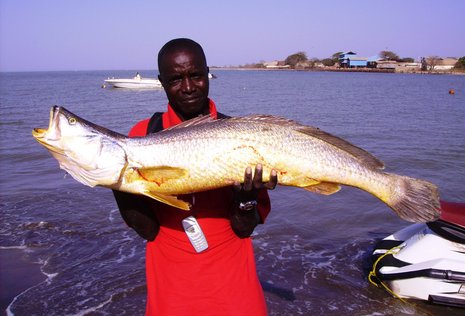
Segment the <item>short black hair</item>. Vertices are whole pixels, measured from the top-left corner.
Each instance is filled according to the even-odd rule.
[[[161,62],[164,56],[168,53],[180,50],[187,49],[198,50],[206,65],[207,65],[205,54],[202,46],[198,43],[190,39],[186,38],[179,38],[168,41],[161,49],[158,54],[158,68],[160,71]]]

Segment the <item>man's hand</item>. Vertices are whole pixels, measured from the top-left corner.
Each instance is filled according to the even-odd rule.
[[[271,170],[270,175],[269,181],[265,183],[263,181],[263,169],[261,164],[257,164],[255,167],[255,171],[252,178],[252,171],[251,167],[247,167],[244,174],[244,180],[243,184],[235,181],[234,186],[235,196],[237,201],[242,202],[255,201],[258,194],[258,190],[263,189],[273,190],[276,186],[278,182],[276,169]]]
[[[261,219],[256,206],[258,194],[259,190],[266,189],[271,190],[275,188],[277,184],[277,173],[275,170],[271,170],[269,182],[263,183],[263,169],[261,164],[257,164],[253,177],[251,167],[247,167],[245,171],[243,184],[237,182],[233,184],[235,198],[231,215],[231,224],[232,228],[238,237],[243,238],[249,237],[252,233],[255,227],[260,223]]]

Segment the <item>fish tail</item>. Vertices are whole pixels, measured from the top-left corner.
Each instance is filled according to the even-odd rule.
[[[412,178],[404,176],[400,176],[389,174],[387,175],[394,178],[394,184],[391,190],[393,191],[389,199],[386,203],[403,219],[410,222],[428,222],[437,220],[440,215],[440,205],[438,188],[433,184],[427,181]]]

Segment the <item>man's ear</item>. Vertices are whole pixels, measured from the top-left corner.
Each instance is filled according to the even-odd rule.
[[[156,77],[158,77],[158,79],[164,88],[164,83],[162,79],[161,78],[160,74]]]

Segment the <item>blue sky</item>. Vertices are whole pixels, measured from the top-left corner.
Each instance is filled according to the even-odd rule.
[[[439,56],[465,56],[465,0],[438,0],[342,1],[338,0],[324,1],[259,1],[248,0],[220,1],[207,0],[189,1],[179,0],[175,1],[137,0],[126,1],[110,0],[84,0],[74,1],[52,0],[0,0],[0,71],[87,70],[156,69],[156,53],[165,42],[175,37],[189,37],[199,42],[205,49],[209,66],[225,66],[284,59],[289,55],[299,51],[305,51],[309,57],[326,58],[336,52],[352,50],[363,56],[373,56],[384,50],[390,50],[402,57]]]

